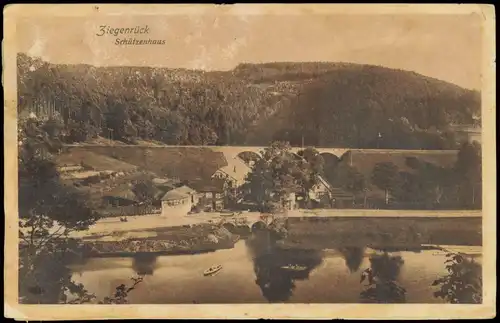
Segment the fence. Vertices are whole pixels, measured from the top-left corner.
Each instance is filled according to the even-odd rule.
[[[133,215],[136,216],[151,214],[161,214],[161,208],[157,208],[152,206],[138,206],[132,205],[130,206],[115,207],[106,209],[99,212],[102,216],[107,217],[131,216]]]

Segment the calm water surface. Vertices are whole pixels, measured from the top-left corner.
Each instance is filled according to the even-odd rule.
[[[134,258],[95,258],[87,260],[84,264],[72,266],[74,280],[83,283],[88,290],[100,298],[111,295],[119,284],[130,284],[130,278],[144,273],[144,280],[129,296],[129,303],[156,304],[205,303],[266,303],[271,302],[300,303],[360,303],[360,293],[366,288],[366,282],[360,283],[361,271],[371,267],[370,257],[381,252],[366,248],[340,248],[336,250],[309,251],[303,250],[283,250],[274,245],[250,239],[238,242],[233,249],[221,250],[210,253],[192,255],[164,256],[138,255]],[[393,279],[406,290],[406,303],[443,303],[442,299],[434,298],[433,293],[437,288],[431,285],[435,279],[447,273],[444,266],[445,253],[437,250],[423,250],[419,252],[389,252],[389,259],[402,259],[394,268],[390,263],[380,270],[392,271]],[[205,277],[202,272],[214,264],[220,264],[224,267],[217,275]],[[295,264],[305,267],[304,271],[294,272],[280,267],[288,264]],[[389,295],[384,301],[391,302]]]

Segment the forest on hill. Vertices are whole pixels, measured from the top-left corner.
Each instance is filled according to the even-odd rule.
[[[450,124],[471,125],[480,117],[480,94],[451,84],[414,73],[374,66],[344,63],[287,63],[241,64],[230,71],[207,72],[195,70],[143,67],[97,67],[82,64],[76,65],[53,64],[22,54],[18,54],[18,111],[21,118],[32,112],[39,116],[50,116],[49,131],[62,132],[65,143],[84,142],[99,136],[134,144],[139,140],[155,141],[172,145],[266,145],[273,140],[285,140],[296,146],[303,144],[327,147],[364,148],[449,149],[458,147]]]

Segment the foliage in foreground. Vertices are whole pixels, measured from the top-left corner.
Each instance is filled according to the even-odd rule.
[[[133,282],[131,286],[126,286],[125,284],[121,284],[115,288],[115,292],[112,296],[108,297],[104,297],[103,300],[97,301],[97,304],[128,304],[128,296],[131,291],[135,289],[137,285],[143,282],[143,276],[133,277],[131,279]],[[75,304],[96,303],[96,298],[95,294],[90,294],[87,290],[83,290],[78,296],[77,298],[67,302],[69,304]]]
[[[44,130],[43,125],[35,120],[20,124],[18,153],[19,171],[19,241],[19,302],[26,304],[47,304],[84,303],[92,301],[95,297],[89,294],[83,285],[72,280],[72,273],[68,266],[71,261],[81,259],[82,248],[75,239],[70,238],[72,233],[88,229],[99,217],[89,203],[88,197],[78,192],[72,187],[65,185],[61,179],[53,161],[53,154],[57,154],[60,148],[57,142],[57,136]],[[134,278],[134,283],[130,288],[123,285],[118,286],[114,295],[99,302],[105,304],[118,304],[125,303],[129,292],[142,282],[142,278]],[[77,296],[72,302],[68,298]]]
[[[449,303],[456,304],[482,304],[482,266],[471,258],[469,259],[459,254],[449,253],[445,262],[446,268],[449,273],[445,276],[437,279],[433,282],[433,286],[439,286],[439,290],[434,292],[434,296],[441,298]]]

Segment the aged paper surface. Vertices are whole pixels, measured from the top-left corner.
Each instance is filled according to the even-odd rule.
[[[5,145],[5,316],[22,320],[169,318],[487,318],[495,316],[496,287],[495,29],[494,6],[471,5],[8,5],[4,10],[3,66]]]

